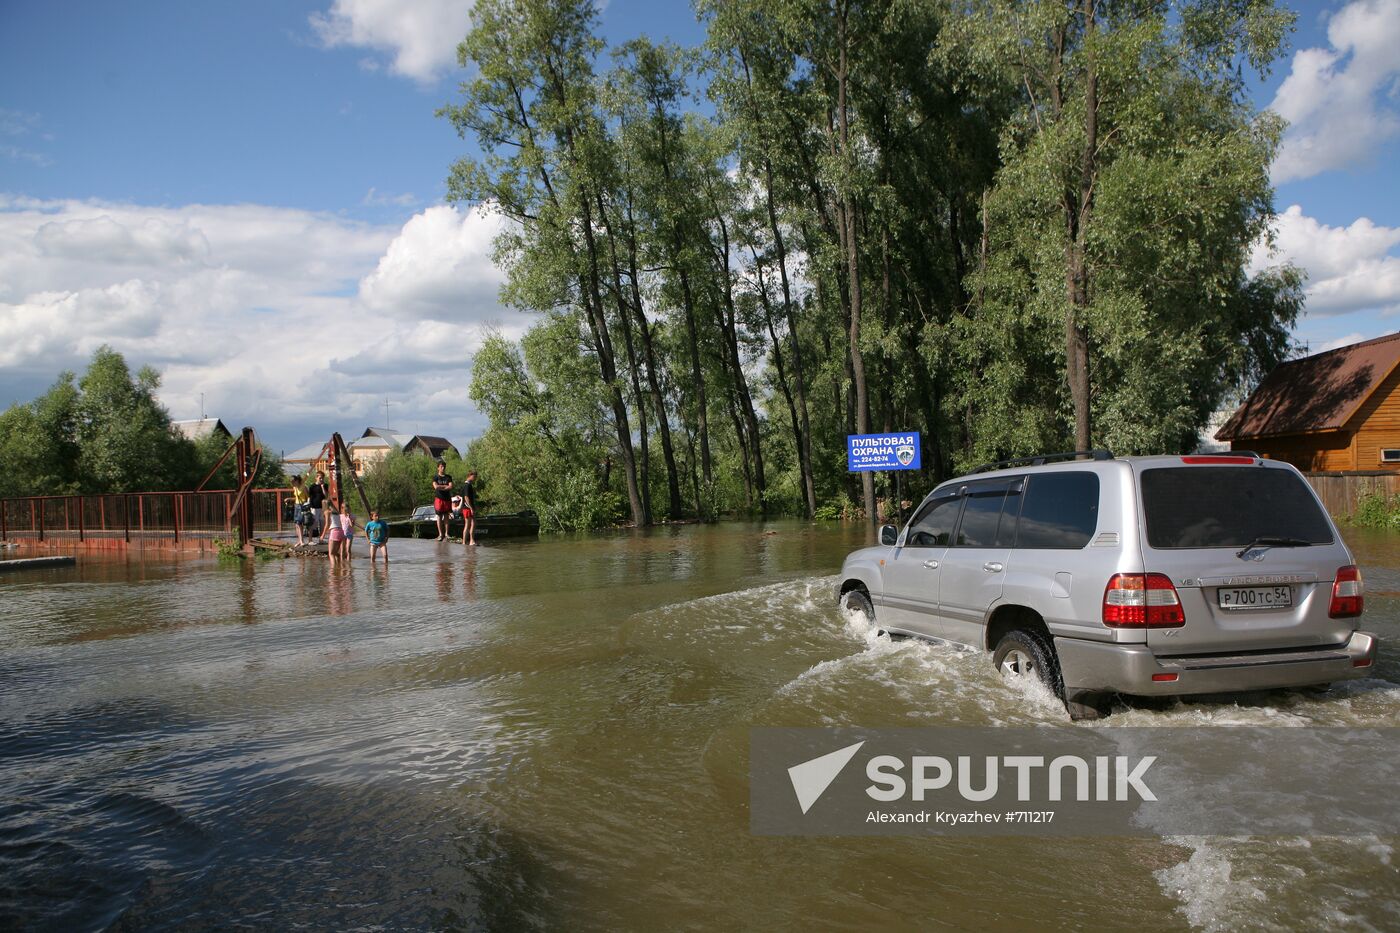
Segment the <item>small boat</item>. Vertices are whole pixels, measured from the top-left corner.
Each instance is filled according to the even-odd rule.
[[[481,514],[476,516],[474,536],[478,541],[517,537],[537,537],[539,533],[539,519],[535,512],[527,510],[513,513]],[[432,505],[417,507],[409,518],[387,522],[390,537],[411,538],[437,538],[436,514]],[[459,539],[463,532],[463,520],[459,511],[453,511],[448,523],[448,535]]]

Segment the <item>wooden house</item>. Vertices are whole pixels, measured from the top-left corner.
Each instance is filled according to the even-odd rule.
[[[1273,459],[1287,461],[1305,471],[1400,471],[1400,332],[1283,363],[1271,372],[1214,436],[1234,450],[1251,450]]]

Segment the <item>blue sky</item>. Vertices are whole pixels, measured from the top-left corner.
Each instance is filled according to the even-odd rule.
[[[471,353],[488,326],[519,334],[530,318],[499,307],[489,251],[496,220],[442,203],[448,165],[469,149],[433,111],[455,97],[454,46],[466,30],[470,0],[358,0],[110,3],[0,2],[0,406],[34,397],[64,368],[78,369],[103,342],[164,372],[163,400],[175,418],[197,417],[204,409],[236,426],[252,422],[275,448],[292,449],[335,430],[351,433],[381,421],[386,396],[393,426],[467,439],[485,426],[466,396]],[[1259,107],[1274,106],[1295,121],[1276,168],[1280,255],[1309,269],[1309,310],[1296,335],[1313,350],[1397,330],[1400,299],[1400,12],[1400,0],[1300,4],[1292,51],[1254,91]],[[612,0],[601,13],[604,36],[613,43],[644,33],[693,45],[703,38],[687,3]]]

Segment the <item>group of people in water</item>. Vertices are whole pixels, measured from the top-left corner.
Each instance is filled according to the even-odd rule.
[[[356,523],[347,503],[342,502],[336,514],[326,507],[330,504],[324,471],[317,471],[314,484],[305,485],[300,476],[292,476],[291,485],[294,502],[293,518],[298,547],[307,544],[307,536],[311,537],[310,544],[319,545],[324,537],[328,547],[328,555],[333,563],[350,558],[355,535]],[[388,526],[380,518],[378,510],[371,509],[368,522],[362,528],[370,547],[371,564],[375,563],[381,555],[386,566],[388,562]]]
[[[350,558],[357,525],[347,503],[342,502],[334,513],[324,471],[316,471],[314,483],[305,484],[300,476],[291,477],[291,486],[294,503],[293,519],[298,545],[327,543],[329,557],[333,562]],[[459,506],[464,523],[461,541],[464,545],[475,546],[476,470],[469,470],[459,496],[454,494],[454,479],[447,473],[445,461],[438,459],[431,486],[439,541],[448,540],[448,523]],[[369,543],[372,564],[382,555],[386,567],[388,562],[388,526],[380,518],[378,510],[371,510],[362,531]]]
[[[474,485],[479,474],[473,469],[468,472],[459,497],[453,495],[454,480],[446,471],[445,461],[438,459],[436,467],[436,473],[432,480],[434,499],[434,509],[438,531],[437,541],[448,540],[448,524],[452,514],[459,505],[463,523],[462,544],[470,546],[477,546],[474,535],[475,527],[476,494]]]

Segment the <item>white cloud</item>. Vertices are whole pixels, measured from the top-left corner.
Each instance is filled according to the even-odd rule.
[[[1380,226],[1363,217],[1346,227],[1329,226],[1303,214],[1301,206],[1293,205],[1279,215],[1275,226],[1276,250],[1271,258],[1260,244],[1252,256],[1251,268],[1254,272],[1272,262],[1290,261],[1309,273],[1306,288],[1306,310],[1308,314],[1326,316],[1365,310],[1400,311],[1400,257],[1389,255],[1389,250],[1400,243],[1400,228]]]
[[[371,187],[360,203],[365,206],[394,206],[403,207],[414,206],[419,203],[418,198],[411,193],[407,193],[396,195],[378,192],[376,188]]]
[[[442,206],[427,209],[402,225],[370,225],[329,214],[255,205],[195,205],[167,208],[93,201],[49,201],[0,195],[0,407],[35,396],[65,368],[81,372],[97,346],[110,343],[135,368],[150,362],[164,375],[160,396],[175,418],[196,416],[202,392],[206,410],[234,425],[251,424],[275,447],[291,449],[332,430],[353,431],[382,420],[382,401],[389,394],[397,420],[461,441],[485,427],[466,397],[471,355],[480,341],[480,330],[462,323],[507,317],[495,300],[500,277],[489,261],[495,218]]]
[[[368,307],[410,318],[457,322],[484,322],[500,316],[497,294],[503,277],[491,260],[492,242],[501,227],[501,217],[480,207],[462,212],[451,206],[434,206],[410,218],[380,260],[376,269],[361,282],[360,292]]]
[[[467,35],[472,0],[334,0],[330,10],[310,16],[311,25],[325,46],[366,48],[388,55],[390,71],[423,83],[433,82],[456,63],[456,46]],[[379,61],[369,58],[361,65],[377,71]]]
[[[1400,108],[1396,90],[1400,87],[1400,0],[1356,0],[1332,16],[1327,30],[1330,47],[1299,50],[1293,58],[1292,68],[1270,107],[1290,122],[1272,172],[1275,184],[1314,176],[1324,171],[1362,164],[1374,157],[1379,145],[1400,132]]]
[[[1358,343],[1371,338],[1359,332],[1353,332],[1337,338],[1326,341],[1315,347],[1308,347],[1309,354],[1321,353]]]

